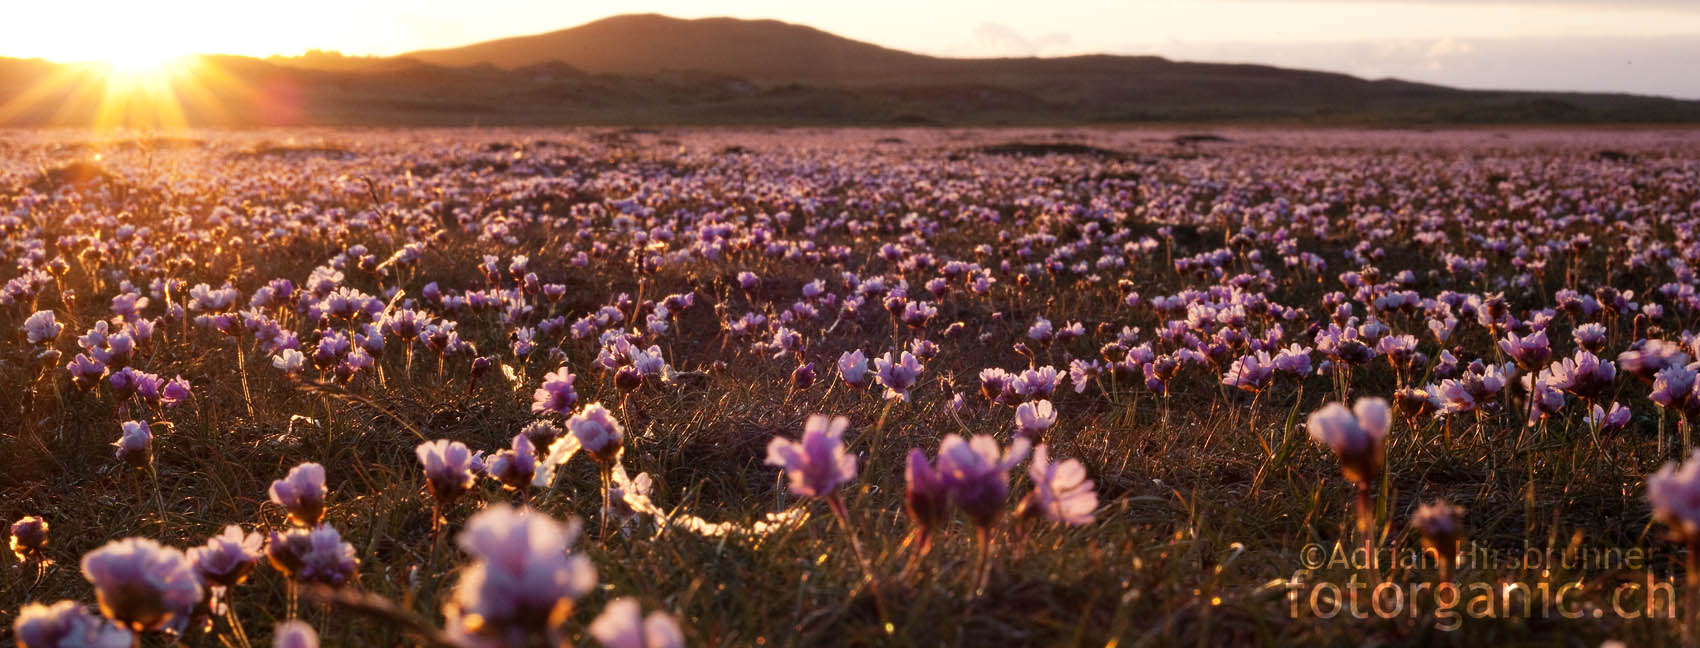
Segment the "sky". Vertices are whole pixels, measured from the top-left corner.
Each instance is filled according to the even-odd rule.
[[[798,2],[794,0],[299,0],[278,3],[247,0],[82,0],[75,2],[0,0],[10,28],[0,42],[0,56],[59,60],[149,60],[190,53],[293,55],[314,48],[361,55],[386,55],[564,28],[620,13],[653,12],[684,18],[719,16],[779,19],[894,48],[941,56],[1053,56],[1087,53],[1156,54],[1179,60],[1249,62],[1344,72],[1370,78],[1393,77],[1473,88],[1611,91],[1700,99],[1700,0],[1118,0],[864,0],[856,2]]]

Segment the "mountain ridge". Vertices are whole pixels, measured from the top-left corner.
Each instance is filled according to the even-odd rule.
[[[654,14],[619,15],[561,30],[386,57],[351,57],[323,51],[292,57],[201,56],[191,62],[202,71],[169,80],[184,126],[721,125],[1068,125],[1143,122],[1205,122],[1369,125],[1700,123],[1700,102],[1623,94],[1470,90],[1396,79],[1365,79],[1342,73],[1283,68],[1261,64],[1180,62],[1160,57],[1092,54],[1063,57],[952,59],[895,50],[780,21],[726,18],[680,19]],[[97,70],[36,60],[0,59],[0,126],[81,126],[110,116]],[[118,119],[121,125],[147,126],[164,118],[139,103]]]

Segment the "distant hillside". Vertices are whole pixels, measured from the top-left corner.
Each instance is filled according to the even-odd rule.
[[[615,16],[576,27],[542,34],[500,39],[457,48],[412,52],[402,56],[438,65],[461,66],[488,64],[508,69],[555,61],[592,73],[641,76],[689,70],[740,77],[751,81],[814,83],[829,81],[868,81],[909,74],[935,67],[941,60],[847,39],[813,28],[770,20],[743,20],[727,18],[684,20],[653,14]]]
[[[200,57],[197,72],[176,75],[171,84],[181,104],[166,112],[143,101],[113,101],[97,68],[0,58],[0,126],[182,123],[200,126],[331,125],[395,126],[740,124],[745,125],[1053,125],[1143,122],[1210,122],[1383,125],[1465,124],[1700,123],[1700,102],[1617,94],[1473,91],[1395,80],[1367,80],[1347,75],[1255,65],[1176,62],[1157,57],[1096,55],[1055,58],[947,59],[897,51],[780,21],[719,18],[682,20],[656,15],[629,15],[604,19],[571,29],[392,57],[348,57],[322,51],[291,58]]]

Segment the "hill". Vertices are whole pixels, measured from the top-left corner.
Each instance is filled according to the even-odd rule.
[[[1259,65],[1177,62],[1158,57],[1097,55],[1050,58],[949,59],[902,52],[783,22],[724,18],[685,20],[649,14],[618,16],[559,31],[389,57],[349,57],[319,51],[295,58],[200,57],[168,82],[180,105],[167,112],[140,100],[116,101],[100,69],[0,58],[0,126],[185,123],[198,126],[349,125],[387,126],[728,124],[733,125],[1054,125],[1144,122],[1213,122],[1382,125],[1505,123],[1700,123],[1700,102],[1617,94],[1464,90],[1428,84]]]

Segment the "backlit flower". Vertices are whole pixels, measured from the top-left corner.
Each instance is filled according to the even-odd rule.
[[[805,496],[824,497],[830,494],[841,484],[854,479],[858,473],[856,457],[847,453],[841,439],[849,424],[848,419],[842,416],[829,419],[825,415],[815,414],[808,418],[801,441],[793,441],[777,436],[769,442],[766,464],[783,468],[788,477],[790,490],[794,493]]]

